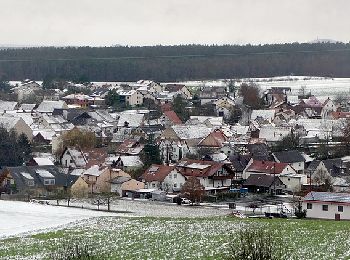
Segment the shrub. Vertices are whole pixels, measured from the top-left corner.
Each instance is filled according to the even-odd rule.
[[[102,255],[98,253],[96,249],[92,246],[81,241],[79,242],[71,243],[69,243],[73,241],[69,241],[65,244],[64,244],[62,248],[55,252],[50,254],[47,258],[54,260],[90,260],[101,259],[105,259]]]
[[[233,237],[230,244],[231,253],[228,257],[228,259],[235,260],[249,259],[252,260],[277,260],[284,259],[282,247],[281,243],[277,239],[271,231],[264,230],[260,227],[249,227],[238,232],[238,236]]]

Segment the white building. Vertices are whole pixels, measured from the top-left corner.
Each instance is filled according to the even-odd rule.
[[[310,192],[303,198],[302,207],[304,209],[307,211],[307,217],[310,218],[326,219],[345,220],[350,220],[350,193],[342,193],[320,192]]]
[[[176,192],[180,191],[182,187],[186,180],[184,176],[173,166],[161,165],[157,165],[153,164],[142,174],[141,179],[145,184],[145,188],[154,188],[162,190],[168,192]]]

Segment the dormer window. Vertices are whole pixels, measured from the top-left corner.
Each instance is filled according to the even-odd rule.
[[[48,185],[46,186],[51,185],[55,185],[55,179],[44,179],[44,185]]]

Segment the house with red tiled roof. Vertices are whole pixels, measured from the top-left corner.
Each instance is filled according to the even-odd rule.
[[[248,179],[252,175],[262,174],[263,175],[278,176],[281,180],[286,186],[286,190],[292,191],[296,191],[300,190],[301,186],[307,183],[307,176],[304,174],[298,174],[296,170],[288,163],[282,163],[271,161],[263,161],[255,160],[251,159],[251,160],[246,167],[243,172],[243,179]]]
[[[176,113],[172,110],[167,110],[169,111],[164,111],[162,116],[159,118],[159,122],[160,124],[166,126],[164,127],[169,127],[169,126],[182,124],[182,122],[181,120]]]
[[[198,143],[198,147],[208,148],[219,149],[223,147],[224,143],[228,141],[228,139],[224,133],[221,130],[217,129],[216,129]]]
[[[329,119],[333,120],[344,119],[349,119],[350,117],[350,112],[331,112],[329,115]]]
[[[233,168],[231,164],[221,163],[212,161],[208,161],[194,160],[185,159],[180,161],[176,166],[180,173],[186,177],[194,176],[198,178],[203,186],[207,188],[211,188],[231,187],[232,182],[235,178],[235,174]]]
[[[151,188],[163,190],[167,192],[176,192],[180,191],[182,186],[186,180],[184,176],[177,170],[175,166],[159,165],[153,164],[141,175],[140,179],[145,183],[145,188]]]

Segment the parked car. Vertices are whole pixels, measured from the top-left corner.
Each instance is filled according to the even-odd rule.
[[[190,204],[193,202],[191,200],[184,198],[183,197],[181,203],[184,204]]]

